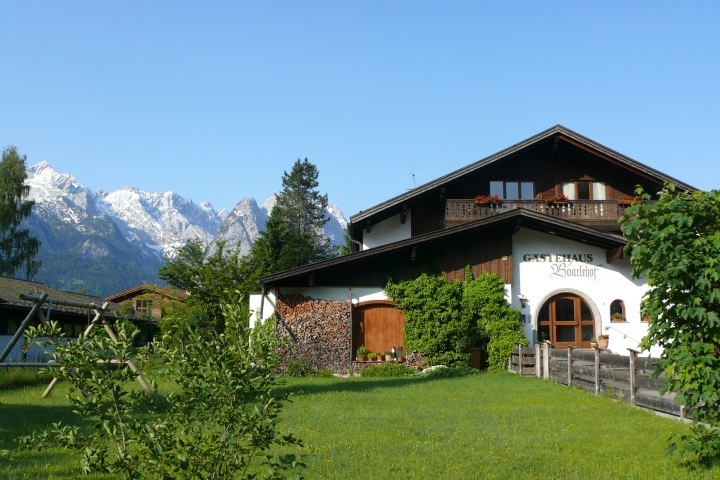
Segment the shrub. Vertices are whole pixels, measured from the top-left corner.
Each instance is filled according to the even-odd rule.
[[[379,365],[375,365],[361,369],[360,374],[361,377],[367,377],[390,378],[403,377],[416,374],[416,370],[401,363],[387,362]]]
[[[315,373],[308,363],[303,360],[299,358],[291,358],[286,360],[284,364],[283,373],[285,376],[294,377],[306,377],[313,376]]]
[[[320,369],[316,374],[317,377],[330,378],[334,377],[332,370],[328,369]]]
[[[456,368],[448,367],[443,368],[438,368],[430,370],[423,371],[422,374],[423,376],[433,378],[438,378],[461,377],[473,375],[477,375],[481,373],[479,370],[469,367],[460,367]]]

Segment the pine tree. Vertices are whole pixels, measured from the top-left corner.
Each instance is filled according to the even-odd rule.
[[[302,162],[299,158],[293,166],[290,173],[284,172],[282,179],[283,190],[278,194],[277,204],[285,220],[287,230],[294,234],[288,240],[292,243],[285,249],[294,250],[294,254],[286,254],[295,260],[285,261],[286,265],[291,264],[291,268],[327,258],[333,255],[333,250],[328,238],[324,235],[323,227],[329,220],[327,213],[328,198],[326,194],[322,196],[317,189],[319,185],[318,179],[319,173],[317,167],[306,158]]]
[[[26,278],[32,278],[37,272],[42,262],[34,260],[41,244],[35,237],[31,237],[28,229],[19,228],[24,220],[28,218],[31,213],[34,202],[26,200],[30,190],[29,186],[24,183],[27,178],[26,165],[26,156],[19,155],[16,146],[8,146],[2,150],[2,159],[0,163],[0,275],[14,276],[16,271],[25,265]]]

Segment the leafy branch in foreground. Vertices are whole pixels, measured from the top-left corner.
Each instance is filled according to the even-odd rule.
[[[120,474],[125,479],[177,478],[181,479],[284,478],[304,465],[299,456],[290,452],[290,448],[301,448],[303,442],[291,435],[282,435],[279,430],[280,414],[289,394],[278,394],[273,390],[281,381],[274,374],[278,364],[277,341],[272,326],[267,323],[249,329],[242,305],[228,304],[221,307],[226,326],[225,332],[215,337],[184,332],[183,342],[178,342],[172,334],[165,335],[152,351],[166,363],[158,373],[179,388],[166,396],[145,398],[141,391],[132,389],[137,375],[124,365],[130,357],[148,357],[149,350],[132,348],[132,339],[139,332],[128,322],[117,322],[117,342],[113,342],[102,331],[65,343],[55,322],[29,332],[29,336],[46,347],[55,347],[49,353],[55,361],[67,367],[54,373],[72,384],[70,399],[78,415],[92,425],[93,433],[84,436],[80,428],[55,423],[51,429],[19,439],[20,449],[66,448],[81,453],[83,471]]]
[[[625,215],[620,219],[628,244],[625,251],[632,254],[633,275],[636,279],[646,275],[650,288],[643,301],[644,315],[651,318],[647,337],[642,342],[646,350],[652,345],[658,345],[664,349],[656,365],[655,375],[665,374],[661,393],[676,392],[675,402],[694,409],[693,414],[694,427],[690,433],[675,435],[668,450],[670,454],[680,446],[682,453],[693,452],[702,460],[709,460],[720,453],[720,370],[720,231],[720,191],[676,192],[673,185],[667,184],[659,194],[659,200],[653,204],[636,204],[628,208]],[[646,200],[651,197],[639,187],[635,192]]]

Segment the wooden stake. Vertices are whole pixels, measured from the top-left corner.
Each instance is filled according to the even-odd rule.
[[[543,357],[543,367],[544,375],[545,379],[550,379],[549,359],[550,355],[550,344],[546,342],[543,345],[544,354]]]
[[[540,343],[536,343],[535,348],[536,351],[535,356],[535,362],[536,374],[537,378],[541,378],[542,372],[541,373],[542,357],[541,352],[542,352]]]
[[[630,404],[635,407],[636,404],[637,385],[636,374],[636,354],[639,352],[628,347],[629,354],[629,368],[630,390]]]

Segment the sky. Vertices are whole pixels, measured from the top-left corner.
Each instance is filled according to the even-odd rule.
[[[720,2],[519,2],[331,1],[193,2],[171,1],[75,2],[19,2],[0,0],[0,145],[15,145],[31,166],[44,160],[92,189],[114,190],[127,186],[153,191],[173,191],[196,202],[208,201],[217,209],[230,209],[245,196],[261,201],[281,189],[281,177],[298,158],[307,158],[320,169],[320,190],[349,217],[413,187],[412,172],[421,185],[559,124],[700,189],[720,188],[717,145],[720,134]]]

